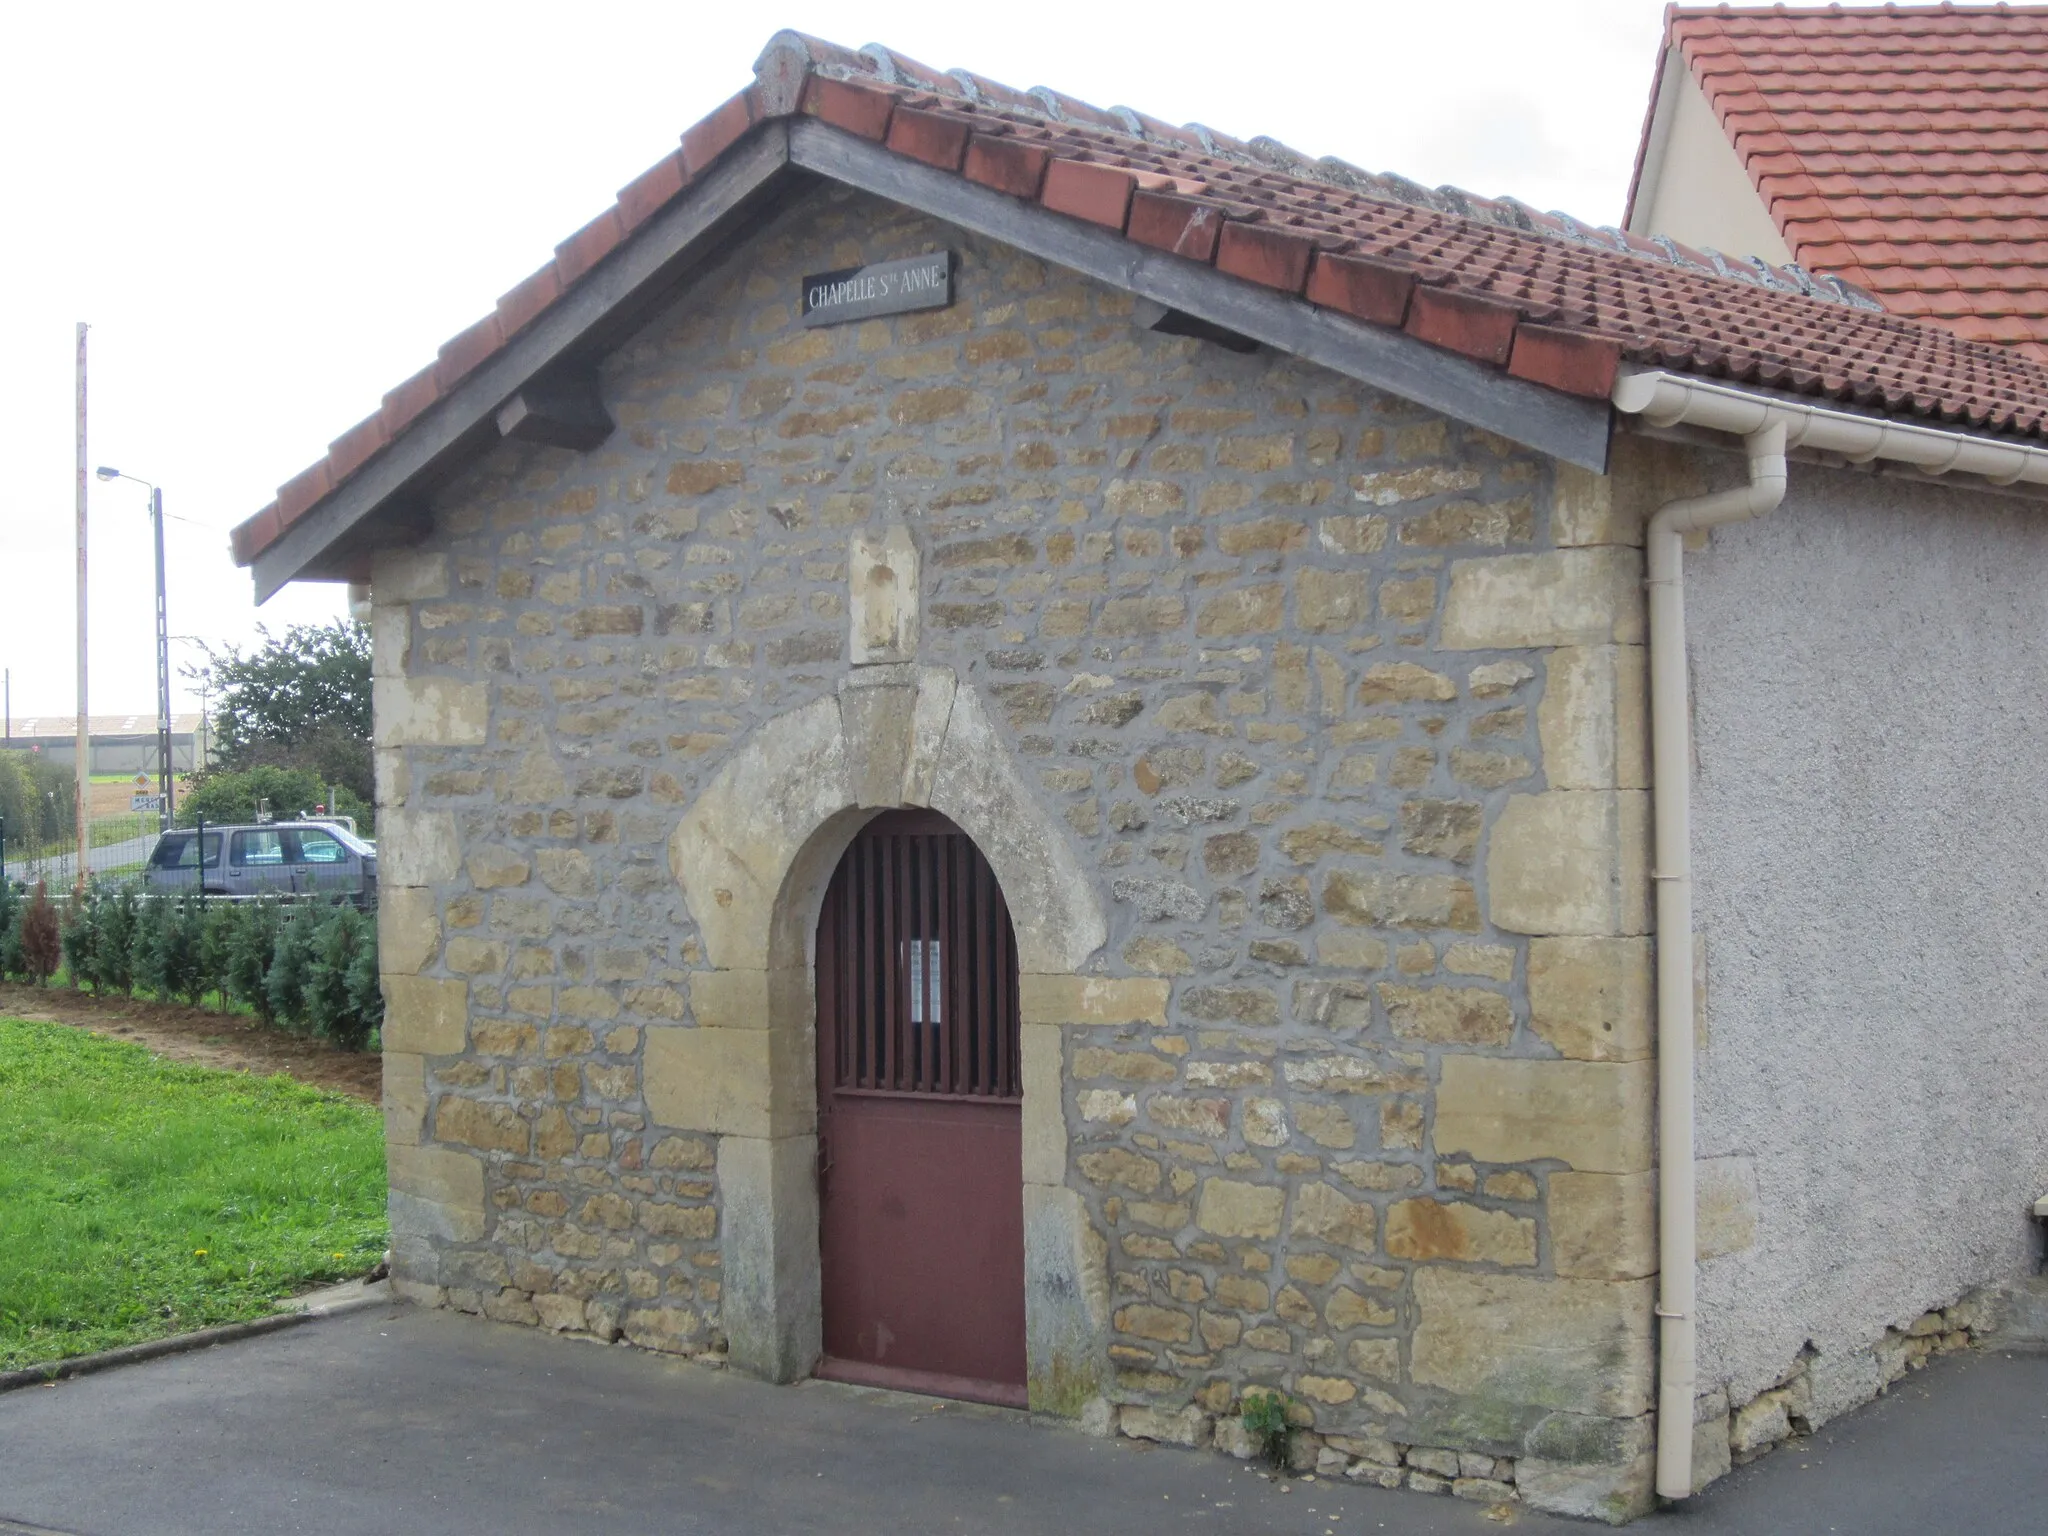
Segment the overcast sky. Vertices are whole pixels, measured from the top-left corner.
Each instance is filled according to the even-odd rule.
[[[44,5],[11,11],[0,63],[0,252],[0,664],[11,670],[14,719],[75,708],[72,448],[73,322],[91,323],[91,459],[161,483],[167,496],[170,629],[218,643],[341,613],[341,587],[292,586],[259,610],[227,553],[226,533],[527,273],[712,106],[747,83],[761,45],[784,24],[854,47],[876,40],[912,58],[1249,137],[1267,133],[1305,152],[1615,223],[1620,215],[1661,31],[1661,0],[1296,0],[1262,6],[1106,4],[1099,0],[863,7],[790,0],[775,6],[354,0],[351,4]],[[152,713],[155,687],[146,491],[91,482],[90,700],[94,713]],[[197,703],[181,678],[175,708]]]

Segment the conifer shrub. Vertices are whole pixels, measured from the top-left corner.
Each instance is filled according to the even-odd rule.
[[[99,940],[96,948],[95,985],[102,991],[113,989],[132,995],[134,984],[134,947],[139,918],[139,900],[133,888],[124,887],[106,900],[101,910]]]
[[[96,881],[71,902],[61,928],[60,945],[64,963],[75,987],[92,986],[96,992],[101,990],[97,973],[97,951],[100,946],[101,893]]]
[[[256,901],[218,904],[234,913],[234,923],[228,942],[225,973],[225,993],[232,1002],[250,1007],[267,1026],[277,1021],[266,982],[281,924],[279,902],[266,898]]]
[[[0,878],[0,978],[25,975],[26,968],[21,945],[21,917],[25,903],[10,882]]]
[[[306,1022],[305,987],[311,963],[313,943],[319,920],[318,910],[306,905],[294,905],[279,924],[265,978],[265,987],[273,1020],[287,1028],[302,1028]]]
[[[267,1025],[306,1030],[350,1050],[364,1050],[383,1023],[375,915],[348,905],[302,901],[207,899],[196,893],[160,895],[94,885],[62,909],[40,884],[30,899],[0,882],[0,975],[42,984],[63,965],[73,986],[102,993],[143,990],[161,1000],[199,1005],[214,993],[221,1009],[248,1008]]]
[[[350,979],[362,954],[373,951],[374,938],[366,933],[370,920],[350,905],[336,906],[319,922],[312,940],[303,992],[307,1026],[314,1032],[350,1050],[361,1050],[373,1025],[359,1012]]]
[[[20,924],[23,973],[37,986],[43,985],[58,968],[62,958],[62,943],[58,914],[49,899],[45,882],[39,880],[34,892],[21,914]]]

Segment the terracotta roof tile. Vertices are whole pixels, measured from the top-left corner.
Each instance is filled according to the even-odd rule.
[[[682,146],[622,190],[616,202],[558,247],[553,261],[508,292],[492,313],[446,344],[437,362],[389,392],[377,414],[336,440],[330,455],[281,488],[277,502],[234,530],[235,559],[246,565],[573,287],[763,120],[795,111],[997,191],[1377,326],[1390,327],[1549,388],[1604,399],[1625,360],[2038,439],[2048,437],[2048,368],[2036,311],[2009,319],[2033,291],[2032,227],[1985,223],[1974,209],[1887,190],[1916,216],[1843,215],[1822,175],[1790,149],[1786,174],[1814,204],[1812,249],[1855,280],[1873,282],[1897,310],[1931,311],[1967,290],[1982,297],[1957,316],[1959,328],[2018,349],[1966,341],[1956,332],[1887,312],[1871,296],[1806,266],[1776,267],[1586,225],[1571,218],[1304,156],[1269,139],[1242,141],[1203,127],[1171,128],[1122,107],[1104,111],[1050,91],[1021,92],[964,72],[942,75],[876,47],[859,52],[780,33],[757,66],[757,81],[682,135]],[[1701,55],[1725,70],[1733,48],[1709,27]],[[1896,259],[1868,267],[1878,242]],[[2038,37],[2048,59],[2048,14]]]
[[[1666,46],[1679,48],[1799,263],[1836,271],[1903,313],[1938,313],[1954,321],[1993,314],[2019,319],[1990,333],[1974,325],[1962,333],[1980,338],[2048,343],[2048,6],[1947,5],[1870,7],[1670,9]],[[1902,291],[1924,292],[1936,280],[1956,283],[1948,302],[1899,306],[1891,296]],[[1973,274],[1993,260],[2007,271],[1994,283]],[[1896,269],[1908,265],[1922,269],[1908,278]]]

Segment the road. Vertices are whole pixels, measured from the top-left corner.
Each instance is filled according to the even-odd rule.
[[[5,878],[11,880],[44,879],[53,891],[67,887],[73,882],[76,863],[76,853],[56,855],[34,864],[16,857],[10,852],[5,865]],[[140,864],[148,859],[160,835],[155,832],[89,850],[86,865],[88,873]]]
[[[1134,1536],[1185,1528],[1238,1536],[1418,1536],[1495,1531],[1506,1516],[1520,1533],[1586,1533],[1597,1526],[1411,1492],[1293,1478],[1284,1487],[1223,1456],[1094,1439],[1011,1412],[816,1383],[783,1388],[628,1348],[607,1347],[449,1313],[381,1306],[280,1333],[0,1397],[0,1529],[115,1536],[296,1532],[484,1536],[636,1530],[676,1533],[843,1533]],[[2048,1356],[1987,1351],[1944,1358],[1873,1405],[1734,1473],[1703,1496],[1635,1528],[1696,1536],[1902,1536],[1957,1531],[1986,1536],[2041,1530],[2048,1493]]]

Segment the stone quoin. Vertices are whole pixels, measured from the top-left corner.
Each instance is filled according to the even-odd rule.
[[[986,998],[892,1004],[895,1050],[973,1009],[1009,1106],[1021,1271],[1021,1401],[1094,1430],[1252,1456],[1246,1394],[1284,1393],[1296,1469],[1620,1521],[1651,1507],[1659,1365],[1656,972],[1645,521],[1668,501],[1742,481],[1741,438],[1659,426],[1608,404],[1626,368],[1694,369],[1834,410],[1920,369],[1899,416],[1989,396],[1984,432],[2038,442],[2048,370],[1945,336],[1924,342],[1820,279],[1718,273],[1492,204],[1143,118],[781,33],[734,97],[235,540],[264,594],[293,579],[364,583],[373,632],[394,1286],[411,1299],[796,1380],[831,1364],[820,1212],[837,1165],[820,1138],[818,924],[829,886],[877,815],[916,811],[972,841],[1001,895]],[[2032,1262],[2023,1204],[2048,1176],[2037,1018],[2024,981],[2044,959],[2027,856],[2048,825],[2029,784],[2047,746],[2039,509],[1989,485],[1877,474],[1796,456],[1783,508],[1693,553],[1702,1363],[1690,1440],[1696,1484],[1873,1394],[1906,1366],[1991,1328],[1994,1294]],[[961,963],[913,936],[898,977],[941,978]],[[897,1066],[861,1066],[846,1090],[909,1102]],[[1484,281],[1430,266],[1449,241],[1488,255]],[[1823,329],[1840,344],[1805,385],[1801,350]]]

